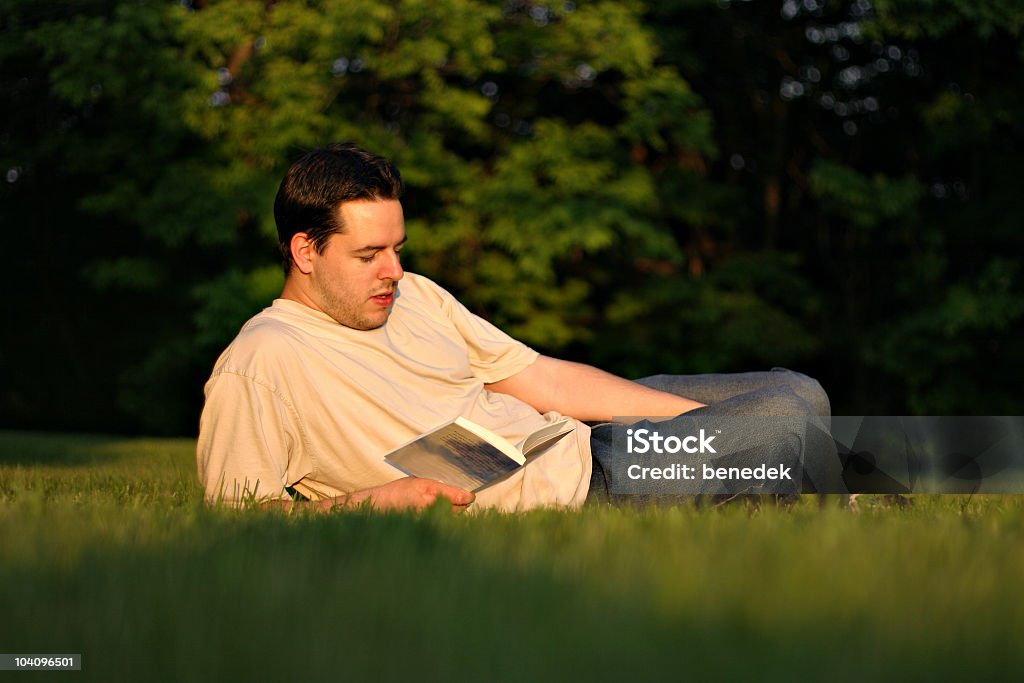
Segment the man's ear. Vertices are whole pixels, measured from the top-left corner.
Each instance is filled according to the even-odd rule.
[[[293,263],[296,268],[301,272],[308,275],[312,272],[312,260],[315,254],[315,249],[312,240],[308,237],[307,233],[299,232],[291,237],[290,248]]]

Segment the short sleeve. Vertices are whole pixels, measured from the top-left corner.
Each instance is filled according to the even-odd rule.
[[[297,462],[293,455],[300,446],[300,433],[293,411],[272,389],[252,378],[231,372],[221,372],[208,381],[197,446],[198,475],[208,501],[236,504],[246,501],[291,499],[285,489],[308,472],[289,472],[289,465]]]
[[[486,383],[494,383],[517,374],[535,362],[539,354],[528,346],[516,340],[489,322],[472,313],[449,293],[444,292],[447,312],[452,322],[468,346],[470,364],[476,376]]]

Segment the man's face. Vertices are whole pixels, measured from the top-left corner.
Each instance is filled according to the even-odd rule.
[[[398,200],[368,200],[343,203],[339,208],[345,232],[331,234],[322,253],[313,255],[313,267],[311,275],[312,296],[317,307],[342,325],[359,330],[372,330],[384,325],[390,314],[399,281],[404,273],[399,261],[399,253],[406,240],[402,206]]]

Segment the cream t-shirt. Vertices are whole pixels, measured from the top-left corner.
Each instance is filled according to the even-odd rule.
[[[209,500],[288,499],[287,486],[314,500],[378,486],[405,476],[383,460],[392,449],[461,415],[515,442],[561,416],[553,412],[542,414],[514,397],[486,390],[483,386],[517,374],[534,362],[539,354],[470,312],[443,288],[426,278],[408,272],[400,283],[388,323],[374,331],[353,330],[296,301],[280,299],[248,321],[217,361],[205,389],[206,400],[201,419],[197,453],[199,476]],[[542,506],[578,506],[585,500],[592,471],[588,427],[577,421],[575,433],[559,442],[514,476],[479,493],[474,507],[513,511]]]

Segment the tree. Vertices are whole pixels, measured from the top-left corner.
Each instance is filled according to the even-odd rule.
[[[328,141],[351,140],[396,160],[407,180],[408,266],[443,282],[473,309],[539,349],[627,373],[730,371],[779,363],[823,376],[840,412],[1018,412],[1015,362],[1021,322],[1018,161],[1013,152],[1021,133],[1019,69],[1023,12],[1005,0],[793,1],[782,3],[611,0],[574,3],[393,0],[148,2],[5,0],[0,5],[0,141],[0,214],[14,248],[5,313],[12,330],[0,347],[7,388],[1,402],[8,426],[191,432],[201,403],[200,387],[217,354],[244,321],[280,291],[271,200],[284,169],[302,152]]]

